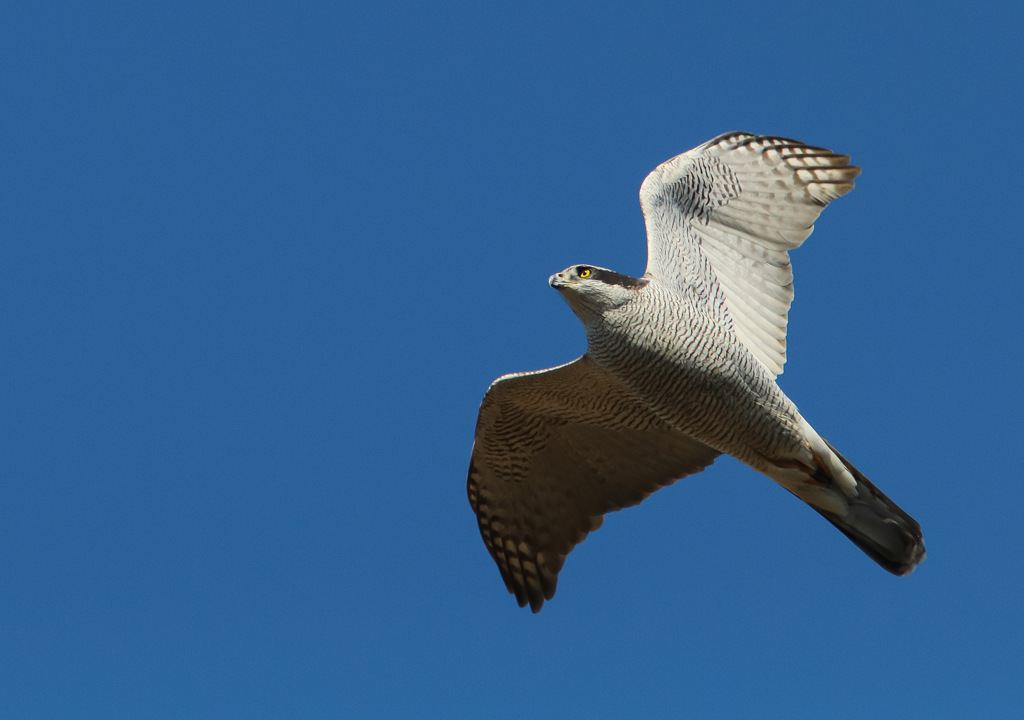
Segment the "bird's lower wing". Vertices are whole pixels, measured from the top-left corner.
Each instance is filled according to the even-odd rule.
[[[554,595],[558,574],[568,553],[601,523],[605,513],[637,504],[651,493],[711,464],[720,453],[662,423],[622,384],[584,356],[573,362],[550,370],[505,376],[492,383],[480,408],[468,479],[468,493],[484,542],[498,566],[509,592],[515,594],[521,608],[528,604],[535,613]]]

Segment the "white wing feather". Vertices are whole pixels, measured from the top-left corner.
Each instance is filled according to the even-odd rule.
[[[639,192],[648,232],[648,275],[684,286],[707,282],[710,278],[694,276],[705,258],[724,297],[727,312],[737,337],[773,376],[781,373],[786,359],[786,332],[789,308],[793,298],[793,277],[788,251],[802,244],[813,230],[814,222],[828,202],[852,189],[860,168],[849,164],[849,157],[789,139],[730,132],[659,165],[645,180]]]

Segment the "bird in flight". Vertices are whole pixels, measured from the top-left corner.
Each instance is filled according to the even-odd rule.
[[[849,157],[789,139],[736,132],[722,135],[657,167],[644,181],[639,192],[648,235],[648,266],[640,279],[592,265],[574,265],[548,278],[584,325],[588,351],[572,362],[545,370],[505,375],[492,382],[480,407],[468,477],[468,496],[486,546],[517,603],[536,612],[555,594],[558,573],[571,549],[601,525],[605,513],[638,504],[656,490],[707,468],[719,454],[727,453],[767,476],[816,510],[887,571],[903,576],[926,557],[920,525],[886,496],[810,426],[775,382],[786,360],[786,327],[794,286],[788,251],[803,244],[824,206],[852,189],[860,168],[849,164]]]

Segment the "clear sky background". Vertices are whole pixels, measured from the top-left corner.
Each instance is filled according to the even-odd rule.
[[[0,58],[0,472],[0,716],[15,718],[386,718],[390,717],[1019,718],[1024,707],[1022,343],[1024,314],[1020,143],[1024,14],[1019,3],[588,3],[98,2],[5,4]],[[797,285],[783,388],[824,436],[923,525],[930,557],[910,578],[885,573],[818,516],[764,477],[727,458],[608,521],[567,559],[556,598],[536,616],[517,608],[480,540],[464,488],[478,404],[493,377],[568,362],[585,350],[582,328],[546,277],[578,261],[640,275],[647,261],[638,186],[657,163],[731,129],[783,135],[850,154],[864,168],[855,191],[828,207],[807,244],[793,254]]]

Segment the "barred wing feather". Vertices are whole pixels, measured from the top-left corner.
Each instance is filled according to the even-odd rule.
[[[535,613],[554,595],[559,571],[572,548],[600,526],[605,513],[639,503],[650,494],[684,476],[704,470],[720,453],[662,423],[623,385],[584,356],[571,363],[548,370],[504,376],[493,383],[486,394],[479,413],[467,485],[470,503],[477,517],[481,535],[507,586],[522,607],[528,604]]]
[[[813,230],[815,220],[827,203],[852,189],[860,168],[849,164],[849,157],[789,139],[730,132],[659,165],[642,183],[640,197],[648,234],[648,274],[663,282],[696,286],[709,282],[720,290],[728,317],[738,338],[773,376],[781,374],[786,358],[786,333],[789,308],[793,298],[793,277],[788,251],[801,245]]]

